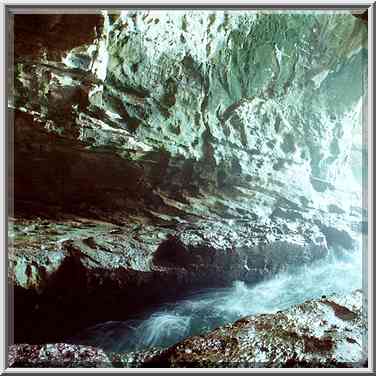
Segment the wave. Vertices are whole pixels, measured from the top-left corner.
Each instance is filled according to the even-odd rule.
[[[310,265],[290,268],[269,279],[253,285],[248,285],[241,281],[235,281],[231,287],[218,289],[214,288],[199,290],[182,300],[163,304],[155,308],[153,312],[147,312],[140,320],[117,321],[105,322],[90,328],[81,333],[74,341],[101,347],[108,351],[131,351],[140,350],[152,347],[167,347],[189,336],[204,333],[224,324],[235,321],[244,316],[262,313],[272,313],[323,295],[340,294],[345,294],[362,287],[363,280],[362,269],[362,242],[358,240],[358,245],[355,250],[349,251],[333,249],[327,257]]]

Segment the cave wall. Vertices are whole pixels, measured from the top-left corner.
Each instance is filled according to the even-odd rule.
[[[285,199],[297,206],[311,206],[327,210],[322,203],[341,205],[342,196],[335,190],[339,179],[345,180],[345,171],[350,171],[353,128],[361,129],[354,113],[367,87],[365,76],[367,61],[366,42],[367,26],[347,11],[330,12],[308,11],[274,12],[276,11],[126,11],[89,15],[15,15],[14,89],[10,107],[15,110],[16,125],[27,114],[39,132],[70,140],[67,144],[67,155],[50,154],[70,166],[77,165],[77,171],[65,177],[64,187],[74,187],[79,169],[84,176],[78,184],[95,187],[92,193],[101,198],[92,202],[105,208],[111,195],[119,210],[129,210],[126,197],[136,202],[145,191],[151,203],[160,202],[159,191],[182,202],[184,197],[216,192],[254,198],[249,206],[254,216],[261,212],[270,215]],[[23,144],[22,156],[17,145],[15,152],[15,201],[45,201],[47,188],[52,201],[62,204],[61,188],[66,197],[85,201],[84,188],[78,196],[71,189],[48,184],[40,175],[45,173],[43,157],[37,160],[31,146],[27,157],[24,150],[31,143],[35,143],[35,135],[24,130],[15,133],[16,145]],[[118,157],[125,162],[111,175],[106,171],[109,159]],[[95,154],[94,159],[103,158],[103,167],[96,168],[85,156]],[[86,149],[84,154],[67,156],[72,148]],[[75,30],[73,39],[63,34],[61,30]],[[130,193],[129,185],[137,186],[137,194]],[[100,188],[103,180],[113,187]],[[95,171],[95,177],[88,176]]]

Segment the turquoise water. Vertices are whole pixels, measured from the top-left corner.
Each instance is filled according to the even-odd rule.
[[[359,242],[357,249],[351,251],[333,250],[327,258],[306,266],[292,268],[269,279],[253,285],[248,285],[240,281],[234,282],[233,287],[205,289],[197,291],[178,301],[162,304],[146,312],[137,319],[125,321],[110,321],[102,323],[87,329],[71,340],[75,343],[81,343],[100,347],[107,351],[131,351],[140,350],[152,347],[164,347],[169,346],[189,336],[206,332],[221,325],[235,321],[244,316],[261,313],[269,313],[284,309],[312,298],[318,298],[323,295],[340,294],[345,294],[362,287],[362,250]]]

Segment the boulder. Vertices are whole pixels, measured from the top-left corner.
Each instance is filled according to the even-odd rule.
[[[284,311],[268,314],[262,314],[243,318],[231,324],[216,329],[208,334],[191,337],[165,350],[159,354],[150,357],[142,363],[142,367],[197,367],[204,368],[208,367],[275,368],[336,368],[367,367],[367,327],[364,318],[366,308],[363,304],[364,295],[360,290],[349,296],[330,296],[315,300],[307,301]]]
[[[62,343],[55,343],[53,344],[34,345],[24,344],[18,344],[9,346],[8,359],[8,365],[12,368],[27,368],[31,367],[44,368],[104,368],[111,367],[112,364],[106,354],[100,349],[89,346],[84,346]]]

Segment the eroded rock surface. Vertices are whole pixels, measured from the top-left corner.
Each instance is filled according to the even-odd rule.
[[[81,25],[81,32],[90,35],[96,23],[103,23],[95,39],[83,38],[82,45],[72,50],[66,45],[57,45],[64,57],[44,55],[30,62],[21,59],[29,50],[20,48],[15,59],[14,96],[9,105],[33,117],[18,121],[23,116],[16,111],[15,141],[23,145],[15,148],[15,186],[17,190],[14,210],[22,212],[24,201],[62,207],[69,199],[60,197],[63,190],[69,198],[89,196],[87,206],[106,206],[112,198],[112,211],[129,211],[130,202],[139,207],[145,204],[162,212],[162,195],[184,202],[186,196],[195,197],[224,195],[225,200],[230,201],[235,191],[247,203],[238,214],[259,220],[283,208],[288,210],[283,214],[294,217],[308,208],[327,211],[330,204],[348,210],[353,203],[348,197],[350,181],[345,173],[362,151],[362,145],[352,145],[353,136],[361,133],[360,115],[354,112],[367,85],[365,74],[367,54],[364,48],[367,26],[347,11],[330,15],[320,12],[267,12],[124,11],[119,14],[106,14],[101,22],[95,15]],[[98,200],[91,202],[89,193],[74,191],[77,175],[77,168],[83,175],[79,184],[92,187]],[[62,28],[71,18],[50,17],[45,24],[46,28]],[[47,182],[45,177],[52,158],[56,166],[58,182]],[[70,202],[74,209],[88,212],[77,202]],[[109,164],[119,166],[112,174],[106,171]],[[237,215],[232,212],[218,207],[222,215]],[[50,140],[47,145],[42,128],[49,132]],[[83,152],[67,157],[72,148]],[[105,183],[114,187],[110,191],[100,184]],[[47,198],[41,186],[50,188]],[[96,170],[94,182],[88,172]],[[30,135],[26,124],[34,125]],[[97,163],[88,161],[92,154]]]
[[[220,367],[317,368],[346,368],[367,366],[367,328],[364,318],[367,302],[362,292],[358,290],[351,295],[322,297],[318,300],[311,300],[277,313],[245,317],[233,323],[216,329],[205,335],[191,337],[167,349],[153,349],[129,353],[111,353],[105,354],[103,350],[87,346],[81,346],[61,343],[57,344],[35,345],[20,344],[11,346],[9,350],[9,367],[139,367],[143,368],[154,367],[170,368],[179,367]]]
[[[10,227],[9,280],[14,290],[17,341],[47,340],[53,327],[56,336],[85,323],[117,315],[121,317],[138,308],[135,297],[140,298],[140,306],[196,286],[225,284],[236,279],[251,282],[271,275],[291,265],[309,263],[339,248],[351,249],[358,232],[366,232],[367,218],[358,190],[365,174],[357,168],[368,151],[361,138],[362,121],[360,108],[366,89],[367,54],[366,49],[367,25],[347,11],[337,13],[309,12],[163,11],[116,11],[93,15],[24,15],[15,17],[14,73],[9,108],[13,129],[14,164],[10,168],[10,186],[14,191],[13,216]],[[37,322],[44,322],[45,333],[39,332]]]
[[[8,361],[9,367],[21,368],[26,367],[51,368],[75,368],[79,367],[92,368],[101,368],[111,366],[111,363],[107,355],[100,349],[88,346],[81,346],[70,344],[59,343],[55,344],[36,345],[20,344],[10,346],[8,356]]]
[[[274,314],[263,314],[255,316],[246,317],[236,322],[217,329],[207,335],[192,337],[185,340],[157,355],[149,357],[142,366],[177,367],[306,367],[314,368],[349,367],[366,367],[367,353],[367,329],[364,323],[364,297],[362,292],[358,291],[349,296],[338,296],[324,297],[320,300],[308,301],[285,311],[281,311]]]
[[[258,226],[248,223],[232,221],[210,222],[202,220],[195,223],[174,223],[166,224],[140,223],[138,218],[131,218],[123,225],[80,218],[73,220],[63,219],[59,222],[36,218],[13,221],[11,237],[13,246],[9,253],[9,279],[14,288],[16,317],[21,316],[15,331],[16,338],[24,341],[34,336],[45,341],[52,332],[40,330],[38,325],[28,330],[30,320],[46,326],[52,324],[56,331],[65,334],[71,320],[77,324],[94,320],[121,318],[143,306],[184,293],[195,287],[210,286],[225,286],[236,280],[255,282],[284,270],[289,266],[312,262],[327,255],[329,251],[318,228],[314,230],[305,225],[302,236],[300,229],[287,231],[280,225]],[[119,308],[114,311],[107,306]]]

